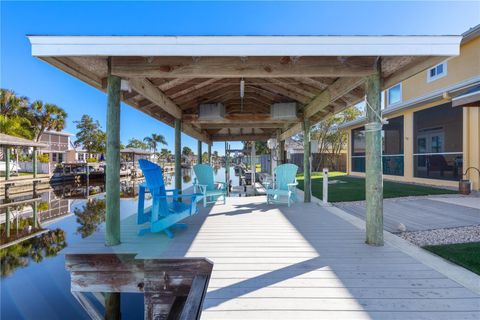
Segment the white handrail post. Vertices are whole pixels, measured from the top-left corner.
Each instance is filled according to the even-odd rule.
[[[328,168],[323,168],[323,193],[322,200],[324,206],[328,205]]]

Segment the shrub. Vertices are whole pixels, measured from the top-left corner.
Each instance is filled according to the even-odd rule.
[[[23,154],[19,155],[19,161],[23,161],[27,162],[32,161],[32,157],[29,155],[28,155]]]
[[[39,162],[44,163],[48,163],[49,161],[49,155],[47,154],[39,154],[37,158]]]
[[[87,163],[96,163],[97,161],[97,159],[92,157],[86,159]]]

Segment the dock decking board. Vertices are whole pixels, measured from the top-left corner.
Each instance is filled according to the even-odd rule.
[[[107,248],[103,244],[103,234],[99,232],[70,248],[68,252],[128,252],[137,253],[139,258],[177,257],[206,257],[215,262],[205,301],[202,319],[476,319],[480,314],[480,296],[388,244],[383,247],[372,247],[364,244],[364,233],[352,225],[313,203],[308,204],[298,203],[291,207],[266,205],[264,197],[227,198],[227,205],[218,205],[202,209],[198,215],[187,219],[189,229],[176,231],[173,240],[162,234],[149,234],[138,238],[134,215],[122,220],[122,242],[120,246]]]

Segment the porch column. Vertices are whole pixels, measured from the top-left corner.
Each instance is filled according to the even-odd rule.
[[[33,218],[34,222],[33,220],[34,228],[37,229],[38,227],[38,204],[36,200],[33,205]]]
[[[105,300],[105,315],[104,319],[109,320],[117,320],[121,319],[121,315],[120,310],[121,310],[120,303],[120,293],[116,292],[106,292],[105,294],[104,292]]]
[[[307,118],[302,123],[303,132],[304,136],[304,202],[308,203],[311,202],[311,184],[310,151],[311,147],[310,138],[310,122]]]
[[[230,153],[229,151],[230,147],[228,143],[229,142],[225,142],[225,181],[227,188],[227,196],[229,196],[230,188],[229,189],[230,183]]]
[[[251,183],[253,190],[254,196],[255,194],[255,190],[256,172],[256,149],[255,141],[252,141],[251,154]]]
[[[5,168],[5,180],[9,180],[10,178],[10,149],[7,147],[5,147],[4,150]]]
[[[281,141],[280,137],[281,133],[281,129],[278,129],[276,132],[277,147],[276,154],[276,166],[280,165],[282,164],[281,160],[282,156],[282,149],[281,149],[284,145],[283,141]],[[273,175],[273,170],[272,173]]]
[[[120,244],[120,93],[120,86],[121,80],[118,76],[109,75],[107,89],[108,98],[107,115],[107,131],[106,162],[105,174],[106,178],[106,228],[105,243],[108,247]]]
[[[280,142],[279,140],[279,163],[278,163],[279,165],[284,164],[286,163],[285,158],[285,140],[281,140]]]
[[[175,188],[180,190],[181,191],[182,186],[181,165],[181,119],[175,119],[175,143],[174,141],[175,147]]]
[[[36,178],[37,178],[37,170],[38,172],[37,165],[37,148],[35,147],[33,147],[32,161],[33,177]]]
[[[202,141],[198,140],[197,151],[198,155],[198,159],[197,163],[200,164],[202,164],[203,161],[202,156]]]
[[[212,143],[209,143],[208,146],[208,164],[211,165],[212,165],[211,155]]]
[[[366,243],[372,245],[379,246],[383,246],[383,187],[382,164],[382,147],[381,132],[382,128],[381,117],[381,62],[378,58],[375,74],[367,77],[366,81],[367,119],[368,123],[365,125],[366,139]]]

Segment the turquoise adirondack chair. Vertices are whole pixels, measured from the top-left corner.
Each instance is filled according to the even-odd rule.
[[[275,168],[274,173],[275,176],[273,185],[268,189],[266,190],[267,198],[267,204],[276,203],[287,203],[290,208],[291,203],[296,201],[296,185],[297,187],[296,175],[298,170],[298,166],[291,164],[284,164]],[[286,200],[281,201],[286,198]]]
[[[203,199],[203,204],[205,208],[208,203],[215,203],[219,197],[223,197],[223,204],[227,203],[226,202],[227,188],[227,184],[223,182],[214,182],[214,173],[213,169],[210,165],[204,164],[198,164],[193,167],[196,177],[194,181],[194,192],[202,193]]]
[[[166,233],[168,237],[173,238],[173,233],[171,228],[186,228],[187,224],[182,224],[178,222],[198,212],[196,205],[196,199],[201,194],[185,194],[179,195],[179,189],[174,189],[166,190],[164,183],[162,169],[161,167],[147,160],[140,159],[139,164],[146,181],[140,186],[139,195],[137,224],[143,224],[150,221],[149,228],[140,230],[139,235],[143,235],[147,232],[158,232],[162,231]],[[145,195],[147,188],[152,196],[152,206],[145,210],[144,206],[145,200]],[[185,202],[189,197],[192,201]],[[182,203],[178,200],[182,198]]]

